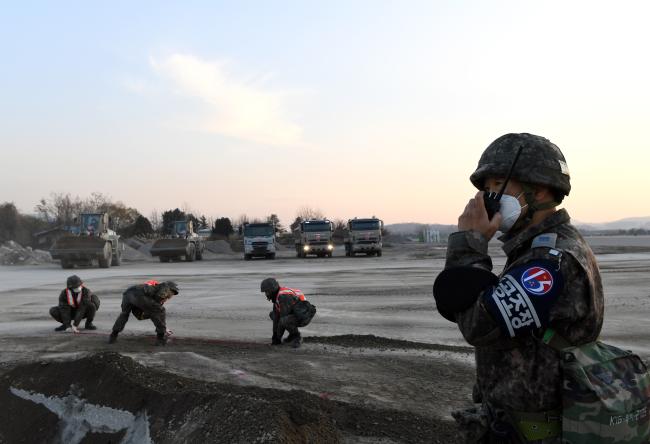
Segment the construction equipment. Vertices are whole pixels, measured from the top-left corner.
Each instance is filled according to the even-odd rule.
[[[192,221],[181,220],[173,222],[172,227],[172,231],[170,237],[159,239],[152,245],[150,252],[153,257],[159,257],[160,262],[168,262],[174,260],[180,260],[182,256],[187,262],[191,262],[195,260],[202,260],[205,247],[204,238],[200,237],[194,230]]]
[[[333,223],[325,218],[320,220],[309,220],[300,222],[293,232],[297,257],[304,258],[308,255],[315,255],[319,257],[331,257],[334,249],[333,238]]]
[[[100,268],[107,268],[121,265],[121,257],[124,246],[118,234],[109,228],[110,219],[107,213],[82,213],[74,222],[79,224],[74,231],[57,239],[50,250],[51,256],[61,261],[62,268],[67,269],[72,268],[76,265],[92,265],[96,260]]]
[[[345,237],[344,236],[345,252],[346,256],[352,257],[359,253],[364,253],[369,256],[373,255],[382,256],[382,239],[383,221],[373,217],[372,218],[362,219],[356,218],[348,220]]]
[[[277,246],[275,235],[275,227],[273,223],[269,222],[265,223],[246,223],[243,228],[244,248],[244,259],[249,260],[254,257],[264,257],[268,259],[275,259]]]

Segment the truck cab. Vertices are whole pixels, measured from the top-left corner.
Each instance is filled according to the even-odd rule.
[[[334,249],[333,238],[333,226],[332,222],[326,219],[320,220],[307,220],[300,223],[293,233],[297,257],[304,258],[308,255],[315,255],[319,257],[331,257]]]
[[[383,246],[382,239],[383,221],[373,217],[364,219],[356,218],[348,220],[345,237],[344,239],[346,256],[352,257],[359,253],[364,253],[368,256],[374,255],[378,256],[382,256],[382,250]]]
[[[249,260],[254,257],[263,257],[269,259],[275,259],[277,246],[275,235],[275,226],[271,223],[246,223],[243,228],[244,252],[244,259]]]

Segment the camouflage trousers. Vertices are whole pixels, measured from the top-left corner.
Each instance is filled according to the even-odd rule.
[[[482,404],[477,407],[459,411],[452,412],[452,416],[459,427],[459,434],[462,438],[465,444],[561,444],[561,437],[557,437],[531,441],[526,441],[521,439],[510,424],[495,421],[491,418],[486,409]]]
[[[92,304],[87,304],[89,305],[84,305],[71,311],[71,317],[70,321],[74,323],[75,327],[79,325],[82,319],[86,319],[86,324],[91,324],[94,319],[96,312],[96,307]],[[58,322],[63,323],[64,321],[61,314],[61,310],[59,306],[55,306],[50,308],[49,312],[53,319],[54,319]]]
[[[281,340],[285,332],[288,331],[290,336],[292,337],[301,336],[297,327],[298,323],[297,319],[294,315],[290,315],[279,317],[275,311],[270,311],[269,316],[273,321],[273,336],[279,340]]]

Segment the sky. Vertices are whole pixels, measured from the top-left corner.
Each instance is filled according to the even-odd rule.
[[[265,217],[274,212],[288,225],[302,206],[317,209],[333,220],[376,215],[387,223],[412,222],[453,224],[475,191],[468,179],[484,149],[502,133],[529,132],[547,137],[562,149],[571,172],[572,192],[563,205],[576,221],[596,223],[650,215],[650,137],[650,59],[648,55],[650,3],[643,1],[377,1],[243,1],[6,2],[0,9],[0,160],[0,202],[10,201],[29,214],[40,199],[59,192],[84,197],[98,191],[139,210],[144,215],[178,207],[211,217]]]

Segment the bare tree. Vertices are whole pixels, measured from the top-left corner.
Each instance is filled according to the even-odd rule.
[[[49,199],[42,198],[36,206],[35,209],[43,218],[49,222],[57,224],[70,225],[73,223],[74,219],[81,211],[84,205],[83,201],[78,197],[72,198],[70,194],[56,193],[51,193]]]
[[[301,221],[313,219],[324,219],[325,217],[323,213],[320,209],[316,209],[308,206],[304,205],[299,207],[296,213],[296,217],[301,219]]]
[[[156,232],[160,231],[162,222],[161,223],[161,219],[160,212],[156,209],[154,208],[151,212],[149,218],[149,220],[151,224],[154,231]]]

